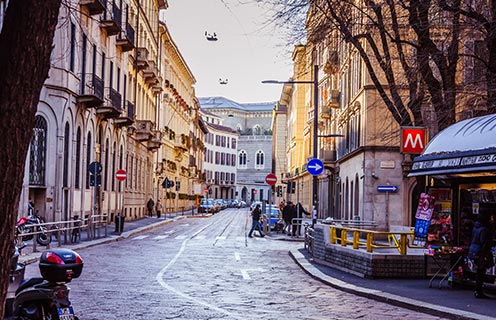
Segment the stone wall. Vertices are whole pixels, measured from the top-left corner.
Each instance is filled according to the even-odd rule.
[[[314,259],[317,263],[328,265],[337,269],[366,278],[425,278],[425,265],[424,256],[416,254],[406,255],[401,255],[398,253],[383,253],[376,249],[375,252],[370,253],[361,248],[359,249],[354,249],[350,246],[343,247],[339,244],[330,244],[329,226],[323,225],[315,225],[313,253]]]

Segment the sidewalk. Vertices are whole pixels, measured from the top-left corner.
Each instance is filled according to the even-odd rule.
[[[429,279],[365,279],[322,265],[314,263],[304,248],[290,250],[289,254],[305,273],[325,284],[346,292],[421,312],[451,319],[495,319],[496,301],[496,293],[490,293],[493,299],[474,299],[472,288],[465,288],[457,287],[440,289],[436,286],[429,288]],[[155,217],[147,217],[132,221],[125,221],[123,234],[114,233],[114,225],[109,225],[108,230],[109,236],[87,241],[87,235],[83,232],[81,242],[74,244],[63,244],[62,247],[76,250],[131,237],[144,231],[182,219],[189,218],[205,218],[209,215],[177,215],[173,216],[169,214],[159,219]],[[38,247],[39,252],[31,252],[29,245],[24,249],[19,261],[27,263],[36,263],[45,247]],[[287,235],[271,232],[267,238],[281,241],[303,241],[303,237],[297,237],[293,238]],[[52,242],[51,248],[57,248],[57,242]]]

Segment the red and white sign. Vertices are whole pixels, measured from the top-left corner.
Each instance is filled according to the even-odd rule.
[[[266,183],[270,185],[274,185],[277,181],[277,179],[276,175],[275,175],[271,173],[267,175],[265,179]]]
[[[125,170],[121,169],[116,172],[116,179],[119,181],[123,181],[127,178],[127,174]]]
[[[208,187],[207,189],[206,187],[204,190],[205,193],[208,193],[209,191]]]
[[[401,127],[401,152],[411,154],[421,154],[425,148],[427,141],[427,129],[422,127]]]

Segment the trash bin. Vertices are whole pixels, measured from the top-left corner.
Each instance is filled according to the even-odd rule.
[[[115,232],[118,233],[122,233],[123,231],[125,217],[120,214],[119,213],[116,217],[115,215]]]

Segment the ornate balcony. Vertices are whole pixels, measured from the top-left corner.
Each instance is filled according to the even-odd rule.
[[[118,118],[115,118],[114,123],[118,126],[128,126],[132,125],[135,121],[135,105],[129,101],[126,101],[125,104],[123,112],[122,112]]]
[[[152,86],[158,83],[158,69],[154,60],[149,60],[148,62],[148,66],[147,68],[143,70],[143,76],[145,80],[145,81],[148,85]]]
[[[100,21],[100,27],[105,30],[108,36],[118,35],[121,30],[122,20],[122,11],[116,4],[113,0],[109,8],[104,11],[104,15]]]
[[[158,149],[162,145],[162,141],[163,133],[159,130],[152,130],[152,133],[149,140],[148,139],[148,144],[147,148],[150,150],[154,150]]]
[[[97,114],[103,115],[106,118],[117,118],[121,115],[122,109],[122,99],[121,94],[112,88],[106,88],[106,98],[103,105],[97,108]]]
[[[135,139],[139,141],[146,141],[150,139],[153,134],[153,130],[154,124],[151,120],[137,120],[136,122],[136,126]]]
[[[140,47],[136,48],[136,54],[135,58],[134,65],[137,70],[143,70],[148,67],[148,49],[144,47]]]
[[[130,51],[134,49],[135,33],[134,28],[128,23],[126,23],[126,27],[125,30],[120,33],[116,40],[116,46],[120,48],[122,52],[126,52]]]
[[[88,9],[90,15],[95,15],[100,14],[105,11],[107,1],[105,0],[80,0],[79,4],[83,7],[87,8],[87,11]]]
[[[81,79],[81,87],[80,94],[77,98],[77,102],[83,105],[88,108],[97,107],[103,104],[104,96],[104,87],[103,80],[94,74],[85,74]]]

